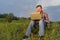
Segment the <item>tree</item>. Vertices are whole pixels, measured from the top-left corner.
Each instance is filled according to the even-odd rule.
[[[6,18],[8,22],[12,22],[12,21],[14,17],[13,13],[9,13]]]

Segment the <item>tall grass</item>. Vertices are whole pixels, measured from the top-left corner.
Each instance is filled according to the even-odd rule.
[[[13,21],[12,23],[6,23],[8,22],[4,23],[0,23],[0,40],[22,40],[22,38],[24,35],[28,26],[30,21],[28,20],[21,20],[17,21]],[[60,23],[58,22],[52,22],[49,27],[50,28],[46,28],[45,31],[45,33],[44,40],[60,40]]]

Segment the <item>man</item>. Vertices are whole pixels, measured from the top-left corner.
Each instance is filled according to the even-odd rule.
[[[48,24],[49,22],[48,14],[44,13],[42,9],[42,6],[41,5],[37,5],[36,8],[36,12],[40,12],[40,13],[42,17],[42,18],[39,22],[39,36],[42,37],[44,36],[44,28],[45,24]],[[34,21],[31,21],[27,29],[27,31],[24,37],[23,36],[23,40],[27,40],[25,39],[28,38],[30,35],[31,31],[33,27]]]

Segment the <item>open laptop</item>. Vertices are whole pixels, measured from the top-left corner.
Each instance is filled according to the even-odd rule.
[[[31,20],[40,20],[41,18],[41,14],[38,12],[34,12],[36,13],[31,13],[30,16]]]

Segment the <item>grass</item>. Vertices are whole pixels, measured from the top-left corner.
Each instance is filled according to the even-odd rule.
[[[7,23],[2,23],[1,21],[0,25],[0,40],[22,40],[22,38],[24,35],[26,31],[30,21],[28,20],[21,20],[17,21],[13,21],[12,23],[9,23],[5,22]],[[60,22],[52,22],[49,27],[46,27],[45,29],[45,33],[44,40],[60,40]]]

